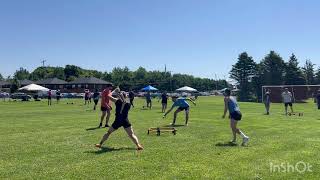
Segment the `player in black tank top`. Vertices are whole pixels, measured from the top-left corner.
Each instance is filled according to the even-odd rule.
[[[134,133],[130,121],[129,123],[128,114],[131,104],[126,101],[126,95],[124,92],[120,92],[120,88],[116,88],[114,92],[117,94],[117,98],[110,97],[110,100],[115,103],[116,107],[115,121],[114,122],[107,132],[102,138],[99,144],[94,145],[99,148],[102,148],[102,144],[108,139],[110,135],[120,127],[123,127],[127,133],[130,138],[137,147],[137,150],[143,150],[143,148],[139,142],[138,138],[137,137]]]

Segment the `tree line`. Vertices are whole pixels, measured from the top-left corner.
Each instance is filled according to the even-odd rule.
[[[72,81],[80,77],[90,77],[90,76],[105,80],[106,81],[111,82],[115,85],[120,87],[125,90],[140,90],[143,86],[148,85],[153,85],[160,90],[172,91],[183,86],[190,86],[197,89],[199,91],[208,91],[217,89],[221,89],[229,86],[226,80],[215,80],[207,78],[203,78],[195,77],[191,75],[183,74],[173,74],[169,72],[157,71],[147,71],[145,68],[141,67],[134,71],[132,71],[127,67],[122,68],[120,67],[116,67],[110,72],[100,72],[102,71],[84,69],[80,67],[73,65],[67,65],[64,67],[39,67],[31,72],[23,68],[17,69],[12,77],[9,76],[6,80],[11,82],[19,88],[19,80],[29,79],[30,80],[35,81],[48,78],[58,78],[64,80],[68,82]],[[3,78],[0,73],[0,77]]]
[[[270,51],[259,63],[256,63],[252,57],[246,52],[241,53],[238,57],[238,61],[232,66],[230,73],[230,78],[234,79],[237,83],[238,88],[240,90],[237,95],[240,101],[256,101],[261,99],[262,94],[261,90],[263,85],[309,85],[320,84],[320,68],[315,69],[315,64],[312,63],[311,60],[307,59],[302,67],[299,66],[299,62],[295,54],[291,54],[291,55],[286,63],[281,56],[274,51]]]

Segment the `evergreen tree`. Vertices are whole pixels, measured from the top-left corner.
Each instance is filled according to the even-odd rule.
[[[273,51],[269,51],[271,52],[265,56],[261,63],[261,67],[263,72],[263,78],[265,82],[265,85],[281,85],[283,84],[285,69],[285,64],[282,58],[280,55]]]
[[[302,70],[298,67],[298,60],[294,54],[292,54],[287,64],[286,63],[285,72],[285,84],[290,85],[304,85],[306,82],[304,77],[303,74]]]
[[[310,60],[306,60],[305,64],[303,68],[304,75],[306,80],[306,84],[311,85],[315,83],[314,78],[315,77],[314,70],[314,65]]]

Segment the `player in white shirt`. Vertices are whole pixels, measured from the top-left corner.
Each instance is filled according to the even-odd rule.
[[[291,113],[293,113],[293,106],[292,108],[293,98],[292,93],[287,89],[289,88],[285,88],[285,90],[282,94],[283,104],[284,102],[285,108],[285,113],[287,116],[288,112],[288,107],[289,105],[291,109]]]

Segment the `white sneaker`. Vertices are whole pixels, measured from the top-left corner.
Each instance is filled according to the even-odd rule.
[[[244,137],[243,140],[242,146],[243,144],[243,146],[247,144],[249,140],[249,137]]]

